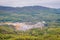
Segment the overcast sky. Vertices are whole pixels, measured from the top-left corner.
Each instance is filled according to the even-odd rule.
[[[30,6],[35,6],[35,5],[48,7],[55,8],[60,8],[60,0],[0,0],[0,6],[10,6],[17,7]]]

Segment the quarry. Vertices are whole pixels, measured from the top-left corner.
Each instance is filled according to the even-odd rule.
[[[10,22],[0,23],[0,25],[10,25],[15,26],[13,27],[17,30],[23,30],[23,31],[35,28],[39,28],[42,29],[45,25],[44,26],[45,22],[44,21],[42,22],[33,23],[31,22],[14,22],[16,23]]]

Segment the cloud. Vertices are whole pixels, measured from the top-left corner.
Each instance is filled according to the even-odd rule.
[[[11,6],[16,7],[16,6],[20,7],[25,6],[31,6],[36,5],[49,7],[56,8],[60,8],[59,4],[60,6],[60,0],[0,0],[0,5],[7,6]]]

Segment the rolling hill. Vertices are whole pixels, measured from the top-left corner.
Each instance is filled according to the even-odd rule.
[[[2,25],[0,24],[0,40],[60,40],[60,9],[48,8],[47,7],[43,7],[43,6],[26,6],[26,7],[7,7],[7,6],[0,6],[0,23],[4,24],[4,25]],[[36,23],[39,24],[37,26],[33,22],[40,22],[41,21],[47,22],[48,24],[47,26],[44,26],[42,30],[40,28],[34,28],[30,30],[23,31],[21,30],[21,31],[19,31],[14,28],[15,26],[12,25],[5,25],[4,23],[9,23],[10,24],[9,22],[13,23],[15,25],[15,22],[22,22],[24,24],[24,22],[27,22],[26,24],[28,24],[28,22],[32,22],[32,23],[30,24],[30,23],[29,23],[30,25],[27,25],[27,28],[29,26],[31,27],[31,24],[34,24],[35,26],[34,27],[36,26],[37,27],[39,26],[40,27],[40,23]],[[23,26],[22,24],[18,23],[18,25],[16,25],[16,26],[19,26],[20,27],[21,25]],[[26,28],[26,27],[24,29]],[[59,23],[58,22],[59,22]],[[41,24],[42,25],[42,24]],[[20,25],[20,26],[19,26]]]
[[[35,22],[44,21],[49,22],[53,21],[57,22],[60,21],[60,9],[49,8],[41,6],[31,6],[19,7],[10,7],[4,6],[0,6],[0,22]]]

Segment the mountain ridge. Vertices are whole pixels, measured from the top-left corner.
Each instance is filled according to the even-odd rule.
[[[55,21],[60,19],[59,16],[60,18],[59,14],[60,16],[60,9],[49,8],[41,6],[32,6],[20,7],[8,7],[0,6],[0,17],[2,17],[0,20],[1,21],[14,21],[14,22],[18,21],[19,23],[19,21],[24,22],[29,22],[33,21],[31,22],[36,21],[34,22],[39,21],[37,22],[42,21]]]

